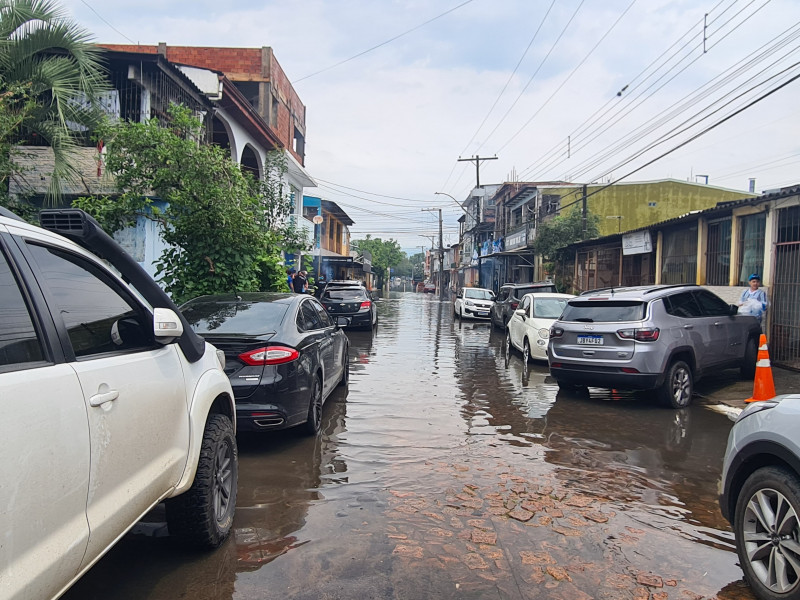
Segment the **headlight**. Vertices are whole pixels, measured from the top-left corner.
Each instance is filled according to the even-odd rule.
[[[549,338],[549,329],[545,328],[542,328],[538,330],[538,334],[540,338],[546,339]]]
[[[465,303],[466,306],[470,306],[470,307],[474,306],[474,303],[470,300],[466,300]]]
[[[768,400],[764,401],[759,401],[751,403],[741,412],[736,420],[737,423],[745,418],[762,411],[771,409],[777,406],[781,402],[778,400]]]

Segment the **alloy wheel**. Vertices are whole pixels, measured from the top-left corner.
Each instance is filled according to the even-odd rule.
[[[215,517],[218,522],[222,521],[228,516],[232,495],[233,469],[233,449],[229,443],[221,443],[218,448],[215,456],[214,477],[213,501]]]
[[[691,376],[686,368],[681,367],[674,370],[671,384],[672,386],[672,393],[675,406],[686,406],[691,402],[692,389]]]
[[[800,534],[797,513],[789,500],[777,490],[766,487],[755,491],[747,503],[742,523],[744,536],[743,544],[750,566],[762,584],[775,594],[784,594],[797,587],[800,580]]]

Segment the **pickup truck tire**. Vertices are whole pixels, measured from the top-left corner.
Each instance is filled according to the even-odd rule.
[[[200,549],[212,549],[217,547],[225,540],[232,526],[236,501],[238,477],[238,458],[233,425],[227,416],[213,413],[206,422],[197,470],[193,484],[188,491],[166,502],[168,528],[171,534],[188,546]]]

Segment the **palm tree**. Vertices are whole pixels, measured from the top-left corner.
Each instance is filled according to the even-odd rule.
[[[90,35],[67,17],[55,3],[49,0],[0,0],[0,95],[18,94],[20,89],[25,90],[24,96],[33,100],[33,108],[28,105],[20,120],[17,133],[22,136],[34,134],[52,148],[54,153],[54,168],[48,195],[52,198],[60,196],[61,182],[77,173],[70,153],[77,145],[82,131],[91,130],[99,121],[101,113],[97,105],[98,93],[108,88],[102,61],[102,50],[90,42]]]

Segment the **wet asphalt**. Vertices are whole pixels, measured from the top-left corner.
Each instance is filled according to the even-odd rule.
[[[233,534],[219,550],[206,554],[188,553],[172,542],[157,510],[124,539],[63,597],[68,600],[248,600],[276,598],[321,599],[537,598],[726,599],[752,598],[739,569],[730,531],[717,506],[717,488],[731,417],[715,403],[736,377],[735,370],[698,385],[694,405],[680,411],[663,408],[647,396],[591,389],[588,395],[563,394],[549,378],[546,363],[523,364],[519,353],[504,351],[504,334],[487,323],[453,319],[451,303],[426,294],[394,293],[379,302],[379,324],[375,332],[349,331],[351,371],[349,389],[336,389],[325,404],[322,435],[312,440],[287,431],[241,436],[238,502]]]

